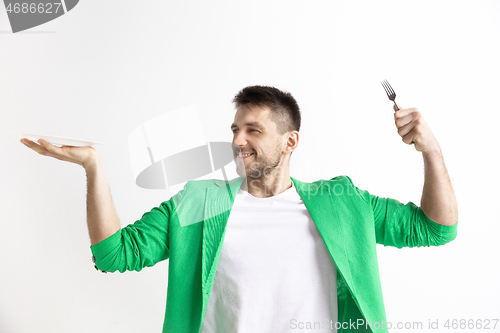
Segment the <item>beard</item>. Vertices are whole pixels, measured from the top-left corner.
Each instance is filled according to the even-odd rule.
[[[266,156],[260,155],[255,154],[248,158],[254,159],[246,168],[243,159],[239,160],[240,163],[236,163],[237,165],[237,171],[240,176],[255,179],[262,179],[270,176],[275,174],[279,171],[279,167],[281,163],[282,152],[278,145],[271,153]]]

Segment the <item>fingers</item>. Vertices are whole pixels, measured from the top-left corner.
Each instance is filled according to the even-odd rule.
[[[417,131],[415,127],[413,127],[406,135],[402,136],[402,141],[407,144],[410,145],[417,143],[418,143]]]
[[[402,108],[401,109],[395,112],[394,114],[394,118],[397,119],[404,117],[410,114],[415,113],[415,114],[420,113],[420,110],[417,108],[410,108],[406,109]]]
[[[25,138],[24,138],[20,140],[22,141],[21,142],[27,146],[27,147],[32,149],[39,153],[41,153],[44,151],[46,151],[46,149],[30,140]]]
[[[395,124],[398,129],[398,133],[400,133],[400,135],[404,135],[409,132],[410,129],[416,125],[422,123],[423,119],[421,112],[416,108],[412,108],[408,109],[403,109],[396,112],[394,116],[395,120]],[[404,129],[411,125],[409,130]]]
[[[49,156],[51,147],[54,147],[49,143],[47,142],[42,139],[37,140],[41,144],[38,144],[32,141],[25,138],[24,138],[20,141],[28,147],[42,155],[47,156]]]
[[[398,122],[396,122],[396,125],[398,129],[398,134],[402,137],[406,136],[414,127],[416,125],[411,122],[411,118],[408,119],[399,119],[402,120],[408,120],[404,123],[401,123],[398,127]]]
[[[37,140],[38,144],[25,138],[20,141],[33,150],[44,156],[49,156],[57,159],[62,161],[66,161],[84,166],[83,165],[87,159],[91,158],[95,151],[95,149],[91,147],[88,148],[84,147],[76,147],[63,145],[60,147],[54,145],[42,139]]]
[[[423,120],[422,114],[418,108],[411,108],[407,109],[403,109],[396,111],[394,115],[395,121],[396,126],[398,130],[398,133],[406,144],[410,145],[418,142],[418,136],[420,133],[420,127],[422,126]]]
[[[412,114],[410,114],[399,118],[395,117],[395,124],[398,129],[400,129],[406,125],[412,122],[414,118]]]

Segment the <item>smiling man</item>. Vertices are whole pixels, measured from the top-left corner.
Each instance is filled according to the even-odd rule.
[[[243,183],[243,188],[256,197],[264,198],[278,194],[292,186],[288,167],[293,150],[297,148],[301,121],[300,110],[295,100],[291,95],[270,87],[246,87],[233,100],[237,110],[231,129],[233,133],[233,151],[237,166],[237,172],[242,177],[248,177],[248,181]]]
[[[433,221],[411,202],[404,205],[393,199],[381,198],[356,188],[348,176],[340,176],[327,181],[304,183],[290,177],[289,166],[291,155],[298,145],[301,120],[299,107],[292,96],[273,87],[251,86],[240,91],[233,100],[237,109],[231,129],[233,133],[233,151],[241,184],[224,225],[219,254],[215,255],[215,275],[207,282],[210,293],[200,332],[283,332],[305,329],[309,331],[331,331],[388,332],[379,276],[375,243],[396,247],[435,246],[444,244],[456,238],[457,209],[455,197],[436,141],[418,109],[404,109],[395,113],[396,124],[405,144],[416,143],[416,149],[423,152],[426,166],[426,184],[422,201],[426,203],[426,211],[437,221]],[[430,197],[437,201],[432,205]]]
[[[266,86],[251,86],[243,89],[233,98],[237,109],[231,128],[233,135],[233,152],[240,177],[227,181],[213,179],[188,182],[182,191],[145,214],[139,220],[122,228],[111,199],[104,166],[96,151],[90,147],[55,146],[39,139],[40,146],[23,138],[22,143],[41,154],[81,165],[87,173],[87,217],[92,254],[96,269],[106,272],[138,271],[164,260],[169,259],[169,276],[163,332],[182,333],[268,332],[327,331],[388,332],[377,258],[376,244],[400,248],[443,245],[456,238],[458,216],[456,199],[439,146],[421,112],[415,108],[395,110],[395,123],[404,143],[414,146],[424,157],[425,179],[420,208],[411,202],[404,204],[394,199],[379,197],[356,187],[347,175],[308,183],[289,176],[289,164],[292,153],[298,146],[301,120],[299,107],[291,94]]]

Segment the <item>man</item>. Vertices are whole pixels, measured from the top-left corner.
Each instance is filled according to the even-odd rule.
[[[56,147],[39,139],[40,145],[28,141],[27,146],[42,154],[82,165],[88,174],[88,224],[93,256],[97,269],[108,272],[133,270],[138,271],[169,258],[169,279],[163,332],[286,332],[298,329],[329,331],[387,332],[386,320],[376,254],[376,243],[394,247],[436,246],[448,243],[456,237],[458,216],[456,199],[449,179],[439,145],[418,108],[402,109],[395,113],[395,123],[405,143],[412,144],[424,155],[425,181],[420,208],[410,202],[406,206],[394,199],[378,197],[357,188],[346,175],[307,184],[289,176],[289,160],[299,141],[300,117],[299,107],[292,96],[273,87],[251,86],[240,91],[234,99],[237,109],[231,129],[233,133],[233,151],[240,177],[229,181],[214,180],[190,181],[179,193],[143,215],[141,219],[122,228],[112,203],[103,165],[95,150],[89,147]]]

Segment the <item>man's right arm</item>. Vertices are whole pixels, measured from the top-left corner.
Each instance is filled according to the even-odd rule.
[[[169,227],[171,215],[175,213],[176,208],[179,204],[183,191],[175,195],[171,200],[163,202],[157,207],[153,207],[149,212],[144,213],[142,217],[134,223],[121,228],[112,200],[103,163],[95,149],[91,147],[84,147],[66,146],[58,147],[40,138],[37,144],[25,138],[20,141],[28,147],[42,155],[77,164],[85,168],[87,176],[87,215],[89,235],[91,240],[91,248],[95,268],[104,272],[113,272],[118,270],[122,273],[128,270],[140,271],[143,267],[150,267],[169,257]]]
[[[96,244],[116,233],[121,227],[111,196],[104,165],[102,160],[96,152],[92,157],[87,160],[84,165],[87,177],[87,223],[91,242],[91,246]]]
[[[121,229],[120,223],[113,205],[108,184],[104,165],[97,151],[92,147],[66,146],[58,147],[40,138],[37,144],[27,138],[23,138],[21,142],[41,155],[51,157],[83,166],[86,171],[87,177],[87,218],[91,247],[112,235]]]

